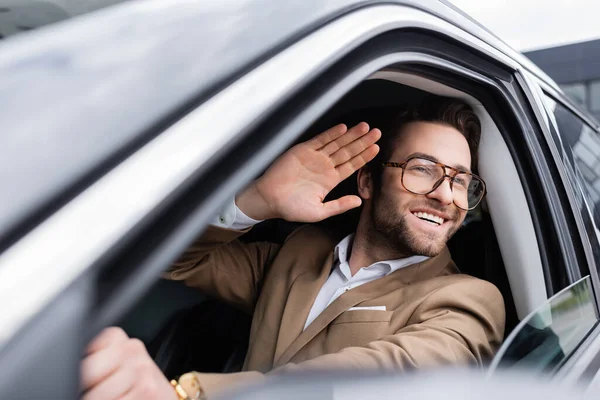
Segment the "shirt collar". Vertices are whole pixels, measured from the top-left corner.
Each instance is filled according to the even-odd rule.
[[[429,259],[429,257],[420,255],[415,255],[409,257],[400,259],[379,261],[365,268],[369,268],[378,265],[384,265],[389,269],[388,274],[400,269]],[[334,250],[334,261],[338,261],[339,265],[347,262],[351,251],[351,246],[354,238],[354,234],[350,234],[340,241],[336,246]]]
[[[351,250],[351,246],[354,238],[354,234],[349,234],[337,244],[334,250],[334,261],[338,261],[341,263],[347,262],[348,255]]]

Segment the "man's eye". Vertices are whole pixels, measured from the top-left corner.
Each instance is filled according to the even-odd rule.
[[[469,185],[467,179],[461,177],[457,177],[454,179],[454,183],[465,189],[467,189]]]
[[[411,167],[410,171],[422,174],[426,174],[430,175],[431,174],[431,170],[429,168],[422,166],[415,166]]]

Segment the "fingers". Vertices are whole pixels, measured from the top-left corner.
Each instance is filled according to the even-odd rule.
[[[101,331],[101,333],[91,342],[87,348],[87,354],[91,354],[104,348],[114,346],[127,341],[129,338],[122,328],[115,327],[110,327]]]
[[[84,389],[88,389],[93,387],[116,371],[119,367],[122,359],[120,346],[114,346],[100,350],[90,355],[83,360],[81,366],[81,381]]]
[[[136,380],[135,371],[131,368],[120,368],[113,373],[113,374],[109,376],[83,395],[81,400],[95,400],[116,399],[120,399],[129,392],[132,390],[132,383]]]
[[[87,349],[87,357],[82,361],[81,370],[81,377],[83,389],[87,389],[92,387],[115,371],[119,367],[120,357],[119,348],[129,340],[127,335],[121,328],[111,327],[103,330],[90,344]]]
[[[360,136],[355,140],[344,145],[332,154],[330,157],[334,165],[338,166],[350,160],[361,153],[375,143],[381,138],[381,131],[378,129],[374,129],[365,134]],[[351,136],[349,131],[348,133],[334,142],[337,143],[347,136]]]
[[[324,144],[324,145],[318,149],[328,155],[330,155],[334,153],[348,144],[353,142],[363,136],[369,132],[369,126],[366,122],[361,122],[347,131]]]
[[[323,204],[325,217],[322,219],[328,218],[332,216],[341,214],[349,210],[360,206],[362,202],[359,196],[351,195],[347,195],[335,200],[330,201]]]
[[[347,128],[345,124],[340,124],[335,126],[316,136],[307,142],[313,149],[321,149],[329,143],[335,140],[347,132]]]
[[[379,151],[379,147],[377,144],[373,144],[367,148],[359,154],[355,156],[346,162],[336,167],[339,177],[340,181],[345,179],[361,168],[375,157]]]

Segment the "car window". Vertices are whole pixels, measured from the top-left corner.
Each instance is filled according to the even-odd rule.
[[[493,361],[491,371],[499,367],[515,367],[532,369],[546,372],[554,370],[576,350],[579,345],[596,325],[598,321],[598,314],[595,306],[590,277],[588,276],[573,284],[555,295],[534,312],[529,315],[520,323],[506,340]]]
[[[549,109],[553,114],[560,137],[568,160],[574,168],[576,172],[578,182],[583,186],[587,200],[590,202],[594,209],[594,219],[597,225],[600,223],[600,214],[597,210],[597,206],[600,201],[600,138],[595,130],[580,119],[570,111],[550,97],[545,99]]]
[[[583,219],[590,245],[598,268],[598,260],[600,260],[600,232],[598,228],[600,224],[600,138],[597,131],[569,110],[558,101],[547,95],[544,100],[553,123],[557,130],[559,139],[562,144],[564,159],[571,167],[571,180],[577,183],[579,188],[575,190],[575,198]]]
[[[564,91],[567,96],[571,98],[574,102],[583,107],[585,107],[587,103],[587,93],[585,84],[581,83],[576,83],[572,84],[567,84],[561,85],[561,89]]]
[[[546,95],[544,99],[554,127],[558,130],[557,137],[563,153],[563,159],[571,168],[567,169],[571,180],[579,187],[575,189],[575,197],[578,209],[581,213],[595,260],[600,260],[600,232],[598,228],[600,224],[600,138],[597,131],[569,110],[559,102]]]
[[[116,4],[130,0],[83,0],[79,1],[67,0],[46,0],[42,1],[38,0],[0,0],[0,39],[23,32],[54,23]]]

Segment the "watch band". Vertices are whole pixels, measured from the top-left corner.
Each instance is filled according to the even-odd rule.
[[[202,388],[198,379],[194,373],[186,373],[181,376],[178,380],[171,380],[171,384],[179,398],[179,400],[206,400],[206,396]]]
[[[185,391],[179,384],[176,380],[171,380],[170,382],[179,398],[179,400],[191,400],[190,398]]]

